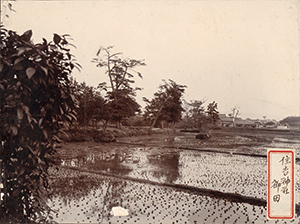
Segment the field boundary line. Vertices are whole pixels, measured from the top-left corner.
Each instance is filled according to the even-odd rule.
[[[118,141],[114,143],[116,144],[125,145],[132,145],[148,147],[156,147],[165,148],[178,149],[195,151],[202,152],[211,152],[223,154],[234,155],[246,156],[253,157],[258,157],[267,159],[267,151],[265,155],[257,154],[253,154],[236,152],[222,151],[211,148],[212,149],[202,148],[195,148],[176,146],[171,146],[165,145],[157,146],[159,145],[141,143],[137,143],[121,142]],[[296,157],[295,159],[297,163],[298,161],[299,163],[300,159]],[[270,148],[269,146],[268,148]]]
[[[75,167],[67,166],[63,166],[63,168],[74,170],[81,172],[91,173],[100,175],[108,177],[111,177],[128,181],[131,181],[156,186],[167,187],[171,188],[175,190],[179,190],[194,194],[201,195],[209,196],[215,198],[219,198],[226,199],[232,202],[243,203],[247,203],[251,205],[267,207],[267,201],[264,199],[254,197],[250,196],[247,196],[236,193],[222,192],[222,191],[205,188],[200,188],[181,184],[161,183],[153,181],[126,176],[121,176],[101,171],[96,171],[83,169]]]

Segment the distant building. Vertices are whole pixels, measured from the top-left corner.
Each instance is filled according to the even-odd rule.
[[[240,118],[238,119],[237,117],[236,122],[236,127],[242,127],[255,128],[256,126],[255,122],[257,121],[249,119],[244,120]]]
[[[264,127],[269,128],[277,128],[278,127],[278,123],[275,121],[269,121],[265,123],[264,122]]]
[[[259,128],[263,127],[263,123],[261,121],[257,120],[253,123],[255,123],[255,127],[258,128]]]
[[[258,119],[251,119],[249,118],[245,119],[239,118],[239,117],[234,119],[232,116],[228,116],[228,118],[225,114],[221,114],[219,115],[220,121],[221,126],[226,127],[234,127],[253,128],[261,128],[264,126],[263,122]]]
[[[277,127],[277,129],[285,130],[290,129],[290,126],[286,123],[284,124],[279,124]]]
[[[227,117],[226,114],[219,114],[220,124],[221,126],[226,127],[233,127],[234,125],[233,117]]]
[[[251,118],[243,119],[238,117],[234,119],[232,116],[227,116],[224,114],[219,114],[219,125],[225,127],[231,127],[250,128],[263,128],[282,129],[290,129],[290,128],[288,124],[280,124],[275,120],[270,120],[264,121],[257,119],[249,119]]]

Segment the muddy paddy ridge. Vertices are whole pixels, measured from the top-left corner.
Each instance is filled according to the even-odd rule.
[[[53,215],[54,221],[61,223],[300,223],[299,213],[294,220],[289,221],[279,220],[266,220],[267,211],[265,203],[267,198],[267,163],[266,152],[267,148],[294,148],[299,158],[299,138],[294,135],[256,135],[229,133],[215,133],[211,139],[203,140],[195,139],[195,133],[176,133],[169,135],[157,135],[119,138],[117,142],[111,143],[82,142],[61,144],[57,149],[58,153],[56,160],[58,165],[51,170],[51,179],[52,195],[48,202],[51,208],[55,211]],[[300,195],[299,178],[300,174],[299,163],[297,159],[295,172],[296,182],[295,196],[296,203],[300,205]],[[117,205],[128,210],[130,216],[112,216],[111,209]]]

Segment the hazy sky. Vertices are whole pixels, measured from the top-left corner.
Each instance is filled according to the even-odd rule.
[[[42,37],[51,39],[53,33],[64,34],[69,34],[74,38],[73,44],[78,47],[73,51],[83,68],[81,73],[75,72],[74,75],[78,81],[85,81],[89,84],[96,86],[99,82],[108,81],[103,69],[99,69],[90,61],[95,55],[100,46],[107,46],[114,45],[114,52],[123,52],[124,56],[137,59],[145,59],[147,66],[138,68],[144,78],[137,81],[137,85],[145,89],[138,93],[138,100],[141,104],[143,95],[150,99],[163,79],[172,79],[178,83],[187,85],[185,100],[206,99],[206,102],[217,101],[220,113],[230,113],[230,109],[235,106],[239,107],[242,117],[261,118],[265,115],[269,118],[280,119],[290,115],[300,115],[299,54],[299,1],[288,1],[85,1],[36,1],[20,0],[13,3],[16,13],[9,13],[10,18],[4,20],[5,27],[18,31],[20,34],[29,29],[33,30],[35,42],[40,42]]]

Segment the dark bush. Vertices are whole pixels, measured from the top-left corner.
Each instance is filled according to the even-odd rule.
[[[46,222],[50,211],[46,203],[48,193],[48,168],[54,162],[51,158],[55,152],[54,143],[59,140],[58,135],[60,128],[67,125],[75,118],[74,109],[74,99],[69,87],[69,76],[72,70],[76,65],[68,48],[67,35],[61,36],[54,34],[53,40],[49,42],[44,39],[42,43],[35,44],[31,41],[32,31],[28,31],[21,35],[0,27],[0,143],[0,165],[1,181],[4,187],[2,190],[3,196],[0,207],[0,223],[15,223]]]

